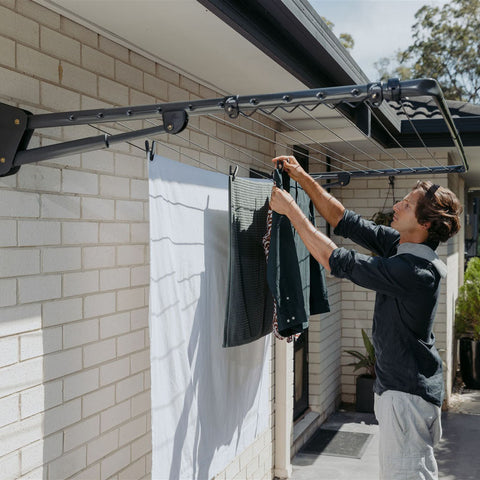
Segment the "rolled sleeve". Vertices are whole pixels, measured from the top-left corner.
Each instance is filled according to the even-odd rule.
[[[331,274],[339,278],[350,278],[355,262],[354,251],[350,250],[341,247],[334,250],[331,254],[329,260],[329,265],[331,270]]]
[[[374,252],[378,255],[386,257],[392,256],[395,252],[399,241],[399,234],[395,229],[381,225],[377,225],[373,222],[365,219],[351,210],[345,210],[342,218],[334,230],[334,234],[345,238],[349,238],[359,245],[369,250]]]
[[[329,259],[329,263],[332,275],[339,278],[346,278],[358,285],[383,294],[400,298],[416,295],[421,291],[430,288],[435,279],[431,271],[425,269],[421,275],[413,262],[415,257],[408,255],[401,255],[389,258],[373,257],[340,247],[334,250]],[[428,264],[423,260],[419,261],[423,264]]]

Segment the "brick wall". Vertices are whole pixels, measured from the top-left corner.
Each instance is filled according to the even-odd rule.
[[[119,144],[109,149],[23,166],[18,175],[0,178],[0,384],[0,479],[19,478],[104,478],[131,479],[150,478],[151,455],[148,308],[149,263],[147,166],[142,139],[133,145]],[[145,58],[29,0],[0,0],[0,101],[38,113],[216,97],[220,95],[166,67]],[[158,139],[157,152],[174,159],[227,173],[231,163],[260,168],[273,157],[273,144],[208,118],[192,118],[188,129],[177,137],[168,135]],[[273,406],[271,427],[230,466],[230,473],[271,479],[273,439]],[[86,125],[73,128],[51,128],[36,132],[30,147],[99,134],[97,130]],[[270,130],[255,126],[255,130],[266,139],[273,135]],[[151,122],[131,121],[131,128],[151,127]],[[252,120],[238,119],[241,127],[253,130]],[[114,133],[128,128],[107,126],[104,130]]]

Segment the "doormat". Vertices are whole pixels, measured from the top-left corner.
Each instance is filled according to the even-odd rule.
[[[351,432],[323,429],[319,429],[305,445],[300,449],[299,453],[320,455],[324,455],[355,458],[360,459],[364,452],[372,435],[367,433]]]

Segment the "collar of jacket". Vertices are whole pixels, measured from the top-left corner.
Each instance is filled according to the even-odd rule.
[[[398,246],[396,255],[405,254],[410,254],[427,260],[431,262],[435,267],[439,273],[442,278],[445,278],[447,274],[447,267],[445,263],[441,260],[439,258],[435,251],[426,245],[424,244],[420,244],[407,242],[401,244]]]

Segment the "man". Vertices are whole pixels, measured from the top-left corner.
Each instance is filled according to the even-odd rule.
[[[446,275],[446,267],[434,251],[440,242],[446,241],[460,229],[461,204],[450,190],[428,182],[419,182],[405,198],[394,205],[394,215],[391,227],[379,226],[348,210],[309,176],[292,156],[281,156],[273,159],[274,164],[281,161],[286,172],[301,185],[313,202],[317,210],[334,229],[334,233],[350,239],[377,254],[372,256],[337,247],[333,241],[315,229],[288,193],[273,186],[270,207],[278,213],[286,215],[314,257],[336,277],[348,279],[359,285],[377,292],[374,312],[372,335],[376,354],[375,413],[379,423],[380,465],[380,479],[385,480],[432,480],[438,478],[438,470],[432,449],[441,437],[440,415],[444,392],[443,387],[442,361],[435,347],[435,340],[432,330],[440,288],[440,279]]]

